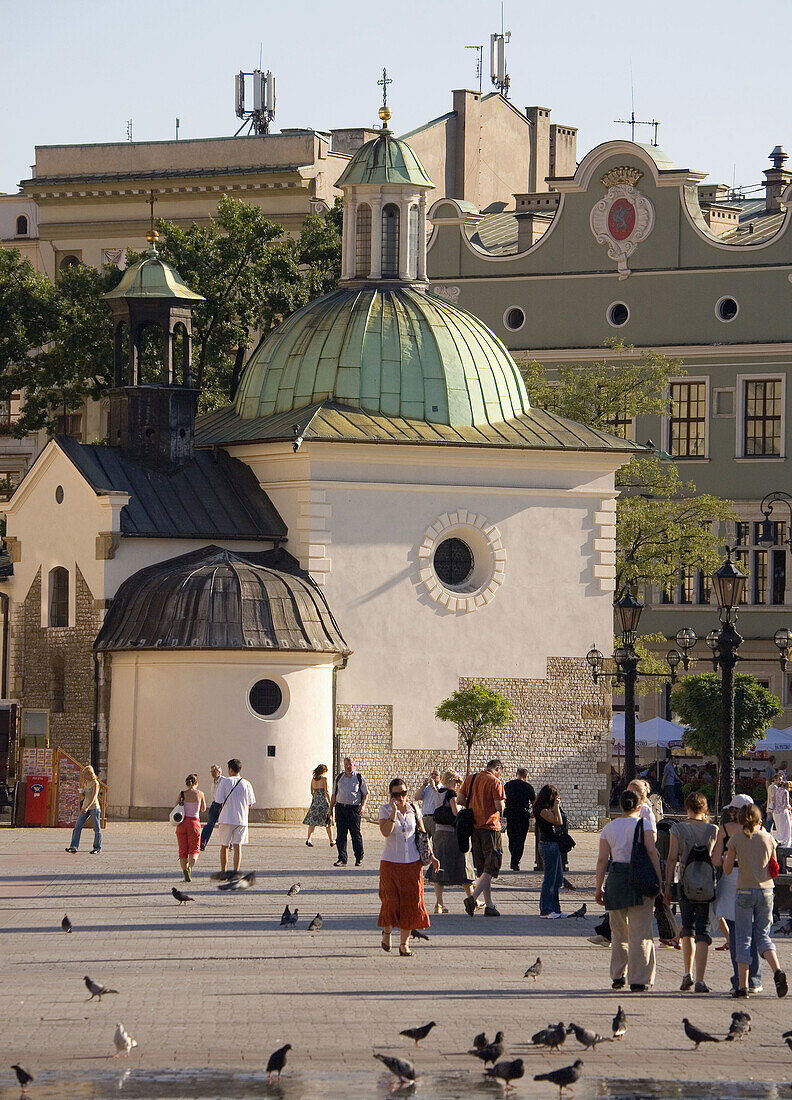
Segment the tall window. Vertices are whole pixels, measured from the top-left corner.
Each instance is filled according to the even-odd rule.
[[[776,605],[781,605],[785,603],[786,580],[786,559],[787,555],[785,549],[773,549],[772,554],[771,595],[770,603]]]
[[[69,623],[69,571],[63,567],[55,567],[49,573],[49,627],[67,627]]]
[[[744,382],[744,456],[780,456],[781,446],[781,416],[782,384],[780,379],[749,381]]]
[[[768,571],[768,551],[763,549],[753,551],[754,565],[752,576],[753,592],[753,603],[761,605],[767,603]]]
[[[670,396],[669,452],[678,457],[703,457],[705,453],[706,411],[706,382],[671,382]]]
[[[16,236],[24,236],[28,235],[29,229],[29,224],[27,216],[23,215],[19,215],[16,219]]]
[[[418,207],[412,204],[409,209],[408,222],[408,276],[411,278],[417,278],[417,270],[419,243],[419,224]]]
[[[368,278],[371,270],[371,207],[366,204],[362,204],[357,207],[356,218],[356,277]]]
[[[696,599],[697,581],[696,570],[689,567],[681,570],[680,597],[679,603],[684,604],[693,604]]]
[[[399,230],[400,214],[398,206],[392,203],[384,206],[382,212],[382,221],[381,272],[383,278],[397,278],[399,273],[398,269],[399,259]]]

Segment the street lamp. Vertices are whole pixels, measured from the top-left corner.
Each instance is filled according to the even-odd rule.
[[[759,533],[758,544],[767,547],[777,545],[775,524],[770,518],[773,511],[774,504],[781,503],[787,506],[790,516],[790,520],[785,541],[792,551],[792,494],[779,490],[768,493],[759,505],[764,517],[759,526]]]
[[[744,638],[735,629],[738,607],[744,593],[747,577],[731,559],[731,548],[727,547],[727,561],[711,576],[719,608],[720,630],[710,632],[706,640],[713,652],[713,666],[721,670],[722,717],[722,732],[719,799],[721,808],[733,800],[735,787],[734,737],[735,732],[734,693],[734,669],[739,658],[737,651]]]

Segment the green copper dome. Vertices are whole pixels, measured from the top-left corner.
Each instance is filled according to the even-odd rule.
[[[391,289],[339,289],[301,308],[264,339],[248,361],[235,402],[236,414],[244,420],[300,409],[329,398],[369,413],[455,426],[498,423],[524,413],[530,406],[520,371],[504,345],[476,317],[438,297],[404,286]]]
[[[384,130],[378,137],[364,144],[354,155],[338,180],[336,186],[367,184],[412,184],[421,187],[434,188],[433,184],[417,155],[407,143],[393,137],[390,131]]]
[[[127,298],[133,299],[152,298],[197,301],[205,301],[203,297],[186,286],[178,272],[169,264],[161,259],[153,242],[142,259],[126,270],[119,284],[112,290],[101,296],[107,300]]]

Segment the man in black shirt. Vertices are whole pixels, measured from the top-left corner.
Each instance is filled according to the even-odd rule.
[[[527,781],[527,768],[516,768],[516,778],[504,784],[506,803],[505,810],[511,871],[519,871],[530,821],[532,804],[535,800],[535,790]]]

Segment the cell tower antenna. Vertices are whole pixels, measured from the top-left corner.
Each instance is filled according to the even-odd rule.
[[[275,77],[269,70],[264,73],[260,67],[252,72],[239,72],[235,78],[235,112],[238,118],[243,119],[242,124],[236,132],[235,136],[239,135],[246,126],[248,134],[264,135],[269,132],[270,125],[275,115]],[[246,106],[246,78],[252,82],[252,92],[253,104],[251,109]],[[263,42],[260,49],[263,50]]]
[[[511,32],[504,30],[504,11],[501,3],[502,25],[500,34],[490,34],[491,60],[491,83],[496,86],[501,95],[508,99],[509,94],[510,80],[506,67],[506,45],[510,40]]]
[[[467,45],[464,49],[478,51],[477,64],[477,68],[476,73],[479,85],[479,95],[481,95],[483,90],[483,45]]]

